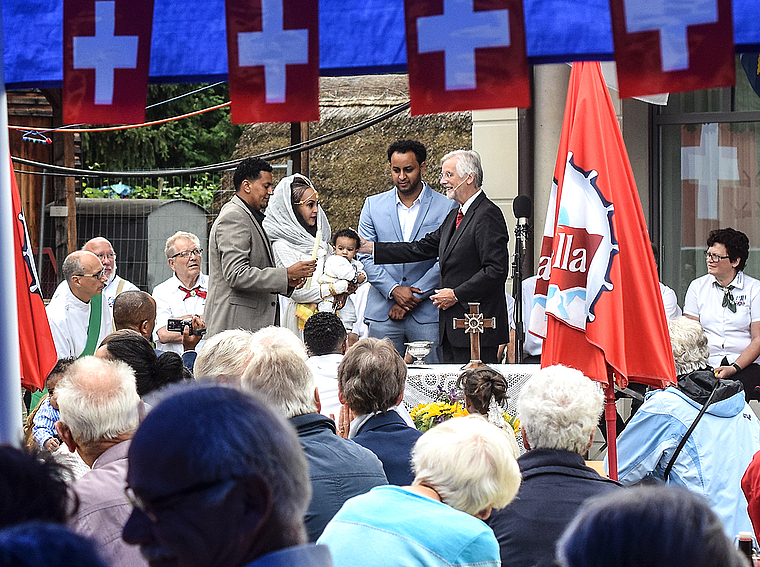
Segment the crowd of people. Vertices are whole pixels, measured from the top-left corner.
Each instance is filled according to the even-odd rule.
[[[744,565],[731,540],[740,532],[760,531],[760,423],[747,401],[760,398],[760,300],[760,283],[743,273],[749,251],[748,237],[730,228],[712,231],[705,256],[708,274],[690,285],[681,317],[671,289],[661,285],[679,384],[647,395],[618,439],[619,481],[608,479],[586,462],[602,412],[603,390],[579,370],[560,366],[537,369],[518,392],[511,392],[504,376],[489,366],[464,370],[456,381],[468,416],[450,418],[424,432],[417,429],[404,402],[407,374],[406,343],[425,340],[430,346],[429,363],[462,363],[470,360],[470,338],[451,323],[477,301],[483,313],[506,323],[514,303],[504,290],[508,270],[507,231],[501,210],[483,193],[483,172],[477,152],[459,149],[441,158],[440,194],[423,181],[428,151],[416,140],[400,140],[387,149],[393,188],[365,200],[357,232],[347,227],[333,232],[311,179],[296,173],[274,184],[271,165],[257,158],[243,159],[233,175],[235,194],[223,207],[208,235],[208,274],[203,274],[201,239],[181,231],[166,240],[165,255],[173,275],[147,294],[116,274],[116,254],[109,240],[97,236],[64,260],[62,281],[46,309],[59,361],[46,380],[46,393],[27,416],[25,450],[0,447],[0,565],[133,567],[450,565],[542,567]],[[480,351],[483,362],[509,361],[510,324],[499,324],[480,335]],[[527,362],[540,361],[540,340],[533,338],[524,345]],[[517,396],[517,417],[504,414],[508,396]],[[532,296],[528,278],[522,300]]]

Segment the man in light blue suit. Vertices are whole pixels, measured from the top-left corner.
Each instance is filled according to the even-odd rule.
[[[405,353],[405,342],[424,340],[433,342],[431,352],[425,359],[427,363],[440,363],[438,310],[429,299],[439,283],[439,265],[435,259],[411,263],[375,265],[371,255],[360,255],[371,286],[368,295],[364,318],[369,328],[369,336],[390,339],[401,355]],[[388,147],[388,156],[391,173],[395,187],[383,193],[367,198],[361,213],[359,224],[359,234],[370,242],[415,241],[438,228],[456,203],[435,191],[422,180],[427,154],[425,146],[416,140],[399,140]]]

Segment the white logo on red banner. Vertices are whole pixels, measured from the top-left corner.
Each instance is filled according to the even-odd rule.
[[[405,0],[405,16],[409,89],[412,115],[472,110],[531,106],[522,0]]]
[[[149,68],[153,7],[153,0],[64,0],[64,123],[111,124],[138,123],[144,121]]]
[[[445,82],[446,90],[476,89],[475,48],[510,47],[509,18],[509,10],[495,10],[474,12],[473,0],[444,0],[444,13],[440,15],[417,18],[418,53],[444,52],[445,66]]]
[[[731,181],[739,180],[738,149],[734,146],[719,146],[719,124],[715,123],[701,125],[700,146],[689,146],[681,148],[681,181],[697,180],[698,184],[697,201],[697,218],[719,220],[718,206],[719,198],[718,186],[720,180]]]
[[[618,253],[612,222],[614,205],[607,201],[595,186],[597,171],[586,172],[573,164],[573,154],[569,151],[566,164],[564,180],[560,203],[552,257],[545,260],[551,263],[551,277],[546,300],[546,312],[554,315],[571,326],[584,331],[587,323],[595,320],[594,307],[603,292],[613,290],[609,274],[613,256]],[[544,264],[544,257],[539,262]]]
[[[308,43],[308,29],[287,30],[283,29],[283,9],[282,0],[261,0],[263,27],[262,32],[244,32],[238,34],[239,63],[240,67],[253,66],[265,66],[265,99],[267,103],[285,103],[286,81],[286,64],[309,64]]]
[[[87,37],[75,36],[73,40],[73,69],[95,69],[95,93],[94,104],[99,105],[109,105],[113,103],[114,85],[114,72],[116,68],[129,69],[136,69],[139,38],[138,36],[115,36],[115,1],[95,1],[95,35]]]
[[[703,89],[733,85],[735,81],[733,20],[730,0],[610,0],[614,44],[620,96],[624,98],[650,95],[661,93]]]

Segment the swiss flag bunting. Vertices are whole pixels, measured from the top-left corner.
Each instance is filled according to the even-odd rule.
[[[610,0],[614,44],[620,96],[624,98],[670,92],[677,92],[731,86],[735,84],[735,60],[731,0]]]
[[[319,120],[319,71],[318,0],[226,0],[226,17],[231,118],[233,123],[294,122]]]
[[[521,0],[405,0],[405,10],[409,88],[412,115],[471,110],[530,106],[529,66],[527,62],[523,11]]]
[[[153,0],[64,0],[64,43],[63,104],[64,122],[68,124],[136,124],[145,120],[153,12]]]
[[[598,63],[573,63],[563,125],[543,240],[529,331],[545,337],[541,365],[563,364],[577,368],[591,378],[607,384],[607,365],[613,368],[619,378],[659,387],[675,382],[675,371],[656,267],[635,183],[613,106]]]
[[[22,386],[32,391],[42,390],[47,375],[57,362],[57,355],[48,322],[29,239],[28,231],[22,210],[15,175],[11,169],[11,182],[15,253],[15,264],[21,379]]]

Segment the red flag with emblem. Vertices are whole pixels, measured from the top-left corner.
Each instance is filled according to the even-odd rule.
[[[561,364],[577,368],[590,378],[606,383],[608,379],[607,364],[620,376],[634,382],[662,387],[675,382],[674,365],[657,272],[636,186],[614,109],[598,63],[573,63],[549,209],[543,239],[530,331],[543,336],[540,327],[543,322],[546,337],[542,353],[542,366]]]
[[[522,3],[520,0],[405,0],[406,41],[410,99],[412,115],[472,110],[530,106],[529,68],[527,61]]]
[[[231,116],[232,123],[302,122],[319,120],[319,71],[318,0],[225,0]]]
[[[51,332],[49,327],[29,239],[27,227],[22,210],[15,176],[11,170],[11,174],[15,251],[15,264],[21,377],[22,386],[32,391],[43,390],[46,376],[57,362],[57,356]]]
[[[735,84],[735,60],[731,0],[703,0],[687,2],[680,0],[610,0],[614,46],[620,96],[625,98],[637,96],[731,86]]]
[[[140,123],[144,121],[147,93],[153,13],[153,0],[64,0],[64,56],[63,103],[64,121],[68,124],[113,124]]]

